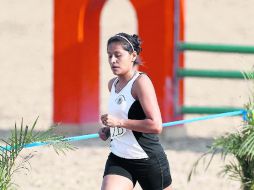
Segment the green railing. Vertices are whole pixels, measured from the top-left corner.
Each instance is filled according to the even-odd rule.
[[[199,106],[184,106],[182,107],[181,108],[181,113],[184,114],[215,114],[227,112],[242,110],[244,108],[228,107],[207,107],[203,106],[205,107]]]
[[[250,46],[234,45],[215,44],[193,43],[188,43],[184,42],[186,43],[179,43],[177,46],[178,50],[183,51],[187,50],[192,51],[204,51],[213,52],[234,53],[254,54],[254,46]]]
[[[238,79],[244,79],[246,75],[239,71],[228,71],[210,70],[204,70],[186,69],[180,69],[178,70],[177,71],[177,76],[180,77],[196,77],[213,78],[221,78]],[[247,73],[253,75],[254,75],[254,73]]]
[[[183,51],[187,51],[185,50],[192,51],[211,52],[220,53],[233,53],[250,54],[254,54],[254,46],[232,45],[217,44],[201,43],[191,43],[186,42],[182,43],[178,43],[177,46],[178,50]],[[250,72],[245,74],[239,71],[206,70],[186,69],[178,69],[176,75],[178,77],[192,77],[213,78],[217,78],[240,79],[244,79],[246,74],[247,75],[254,75],[254,73]],[[233,111],[241,110],[243,108],[229,107],[210,107],[206,106],[202,107],[196,106],[184,106],[180,108],[180,112],[183,114],[214,114]]]

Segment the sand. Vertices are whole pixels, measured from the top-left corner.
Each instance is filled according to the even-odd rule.
[[[38,115],[40,116],[37,130],[46,130],[52,122],[52,60],[53,2],[49,0],[0,0],[0,98],[0,127],[1,137],[5,137],[16,120],[19,124],[22,116],[29,126]],[[108,142],[103,142],[98,139],[93,139],[74,143],[78,150],[68,152],[64,155],[57,155],[50,147],[38,147],[26,150],[22,153],[34,152],[35,156],[30,162],[31,167],[29,172],[22,172],[15,175],[15,183],[19,185],[19,190],[73,190],[84,189],[89,190],[100,189],[105,161],[109,152]],[[177,128],[165,129],[164,133],[170,134],[168,139],[163,134],[161,139],[170,163],[174,190],[181,190],[193,189],[198,190],[236,190],[240,189],[240,184],[217,175],[224,163],[217,155],[206,173],[201,166],[197,175],[192,178],[191,182],[187,183],[187,177],[193,163],[197,160],[199,156],[207,150],[206,146],[210,144],[215,137],[234,131],[241,126],[241,117],[217,119],[193,123],[180,128],[183,134],[179,137],[176,133]],[[241,1],[237,0],[226,0],[222,1],[216,0],[206,1],[200,0],[190,1],[186,0],[186,41],[253,45],[254,37],[254,22],[250,22],[254,15],[254,3],[250,0]],[[251,84],[245,81],[233,80],[193,79],[185,79],[185,105],[241,106],[247,102],[250,92]],[[135,18],[135,14],[127,0],[109,0],[105,6],[101,23],[102,28],[101,37],[101,88],[103,96],[101,96],[101,112],[105,112],[106,108],[107,91],[105,87],[106,81],[112,76],[105,60],[105,42],[107,37],[121,30],[134,33],[137,29]],[[199,69],[222,69],[248,71],[252,68],[254,61],[254,55],[199,53],[189,52],[186,55],[186,67]],[[106,22],[110,19],[115,19],[115,13],[120,21]],[[198,117],[201,115],[189,115],[184,118]],[[137,185],[136,190],[141,189]]]

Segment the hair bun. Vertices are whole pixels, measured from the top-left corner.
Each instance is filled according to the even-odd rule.
[[[142,50],[141,46],[142,42],[138,35],[134,34],[131,36],[133,40],[134,45],[133,43],[134,47],[134,48],[137,52],[138,55]]]

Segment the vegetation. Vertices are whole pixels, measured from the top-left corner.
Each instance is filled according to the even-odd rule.
[[[221,154],[222,158],[225,162],[223,169],[218,173],[229,177],[229,178],[233,180],[237,180],[241,182],[242,190],[254,190],[254,94],[252,93],[248,103],[244,106],[246,110],[244,117],[243,125],[241,129],[235,132],[227,134],[215,139],[212,144],[209,148],[207,152],[202,155],[194,164],[192,169],[188,177],[189,182],[192,176],[196,171],[197,166],[201,160],[205,161],[207,163],[206,168],[207,169],[213,159],[215,154]],[[254,76],[246,74],[246,79],[254,79]],[[231,159],[228,161],[225,160],[228,155],[233,156],[233,160]],[[204,160],[208,155],[210,158],[208,162]]]
[[[10,138],[6,140],[1,140],[3,145],[0,148],[0,190],[7,190],[14,189],[15,184],[12,180],[14,174],[20,170],[29,170],[28,165],[30,159],[34,156],[33,151],[24,156],[21,156],[21,152],[25,147],[31,143],[41,142],[53,147],[57,154],[61,153],[65,153],[65,151],[74,149],[74,147],[64,140],[64,137],[55,134],[54,131],[55,126],[46,131],[42,132],[33,132],[36,125],[38,117],[33,124],[31,128],[23,125],[23,119],[21,123],[19,131],[15,123],[14,129],[11,134]],[[16,162],[19,157],[22,161],[17,164]]]

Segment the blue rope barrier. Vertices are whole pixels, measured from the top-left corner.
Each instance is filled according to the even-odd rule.
[[[195,118],[183,120],[176,121],[165,123],[162,124],[163,127],[168,127],[173,126],[180,125],[193,122],[205,120],[218,118],[223,117],[234,116],[239,115],[243,115],[243,118],[246,118],[247,111],[245,110],[240,110],[238,111],[228,112],[224,113],[211,115],[202,117]],[[67,141],[70,142],[84,140],[96,138],[100,137],[99,136],[98,132],[94,134],[90,134],[78,136],[64,138],[63,141]],[[23,147],[26,148],[28,148],[33,147],[47,145],[51,143],[49,142],[35,142],[33,143],[27,144]],[[2,149],[9,150],[12,148],[9,146],[5,147],[0,147]]]
[[[163,123],[162,127],[167,127],[172,126],[179,125],[187,123],[192,123],[192,122],[205,120],[217,118],[229,116],[234,116],[243,114],[244,116],[246,113],[246,111],[244,110],[241,110],[237,111],[229,112],[217,114],[205,116],[203,117],[195,118],[184,120],[175,121],[173,122]]]
[[[77,141],[90,139],[94,138],[98,138],[99,136],[99,134],[97,133],[95,134],[91,134],[79,136],[65,138],[64,141]]]

